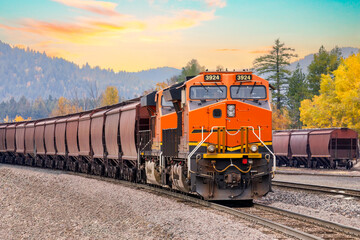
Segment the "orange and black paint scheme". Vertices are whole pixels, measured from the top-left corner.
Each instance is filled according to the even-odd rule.
[[[145,162],[146,183],[165,186],[184,192],[196,194],[208,200],[250,200],[264,196],[271,190],[271,180],[275,169],[273,167],[274,158],[271,151],[272,129],[271,94],[268,81],[261,78],[248,71],[218,71],[212,72],[206,71],[182,83],[176,84],[165,89],[145,96],[141,100],[141,107],[147,107],[151,116],[151,128],[146,146],[139,152],[143,162]]]

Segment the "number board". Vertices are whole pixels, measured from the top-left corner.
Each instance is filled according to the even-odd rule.
[[[204,80],[207,81],[220,81],[221,79],[221,75],[219,74],[211,74],[207,75],[204,75]]]
[[[236,81],[248,81],[252,80],[252,75],[250,74],[242,74],[240,75],[236,75]]]

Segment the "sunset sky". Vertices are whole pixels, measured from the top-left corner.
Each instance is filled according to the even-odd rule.
[[[300,58],[310,53],[317,52],[322,44],[329,50],[335,46],[344,47],[360,47],[360,0],[349,1],[331,0],[262,0],[192,0],[111,0],[107,1],[85,0],[0,0],[0,40],[15,46],[26,47],[45,52],[51,56],[62,57],[81,65],[87,62],[91,65],[117,70],[136,71],[165,66],[180,68],[193,58],[210,69],[214,69],[218,64],[230,68],[250,68],[255,58],[268,51],[276,38],[280,38],[286,45],[295,49]]]

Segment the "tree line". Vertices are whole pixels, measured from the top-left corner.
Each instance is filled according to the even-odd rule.
[[[119,97],[118,89],[113,86],[108,86],[104,92],[98,95],[96,90],[91,97],[82,98],[74,97],[70,99],[63,97],[56,99],[51,96],[51,95],[45,100],[40,97],[33,101],[29,100],[23,96],[17,101],[12,97],[9,101],[4,101],[0,103],[0,119],[4,122],[15,122],[40,119],[49,117],[53,117],[70,114],[92,109],[103,106],[115,104],[125,99]]]
[[[354,54],[345,59],[341,58],[341,50],[337,47],[328,52],[322,45],[318,52],[314,55],[314,59],[308,67],[308,74],[303,73],[299,65],[292,72],[287,69],[292,58],[297,57],[294,49],[287,47],[277,39],[269,54],[257,58],[254,62],[254,68],[259,74],[269,73],[268,81],[275,87],[273,95],[274,99],[273,103],[273,129],[304,128],[349,127],[359,131],[360,127],[360,53]]]

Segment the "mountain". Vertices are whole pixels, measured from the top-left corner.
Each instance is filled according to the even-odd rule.
[[[169,67],[164,67],[136,72],[128,72],[124,71],[116,72],[110,69],[102,69],[98,67],[90,67],[88,64],[81,66],[61,58],[52,58],[43,53],[29,49],[22,49],[14,47],[0,41],[0,101],[8,100],[12,97],[19,99],[22,95],[29,99],[33,100],[40,96],[44,99],[51,95],[54,99],[62,96],[69,98],[79,97],[80,98],[88,96],[90,92],[97,88],[98,92],[102,92],[109,85],[117,87],[120,97],[126,99],[141,95],[144,91],[155,87],[156,83],[165,81],[173,76],[181,74],[181,70]]]

